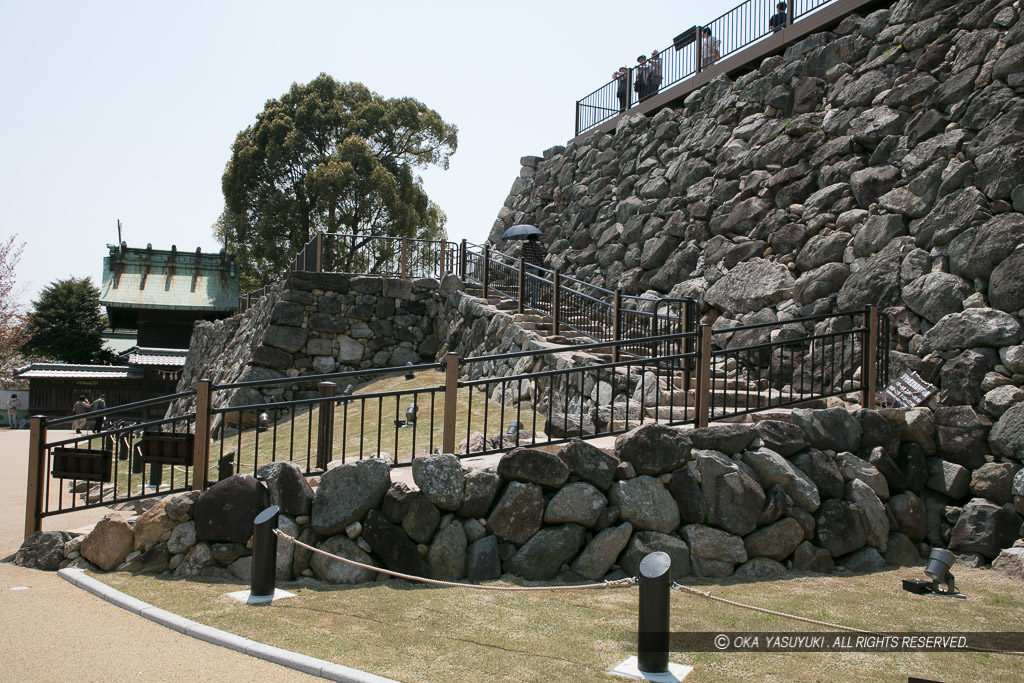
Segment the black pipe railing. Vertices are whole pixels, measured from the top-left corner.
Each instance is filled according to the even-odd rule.
[[[661,91],[710,68],[723,59],[774,33],[770,23],[776,13],[778,0],[748,0],[703,26],[694,26],[676,37],[671,46],[659,51],[653,60],[629,67],[625,78],[615,78],[577,101],[575,132],[577,136],[620,114]],[[788,4],[786,26],[826,5],[839,0],[791,0]],[[656,87],[644,86],[645,76],[653,71],[661,74],[661,78]],[[706,28],[711,31],[710,39],[705,40],[701,32]],[[625,84],[624,93],[620,86],[621,82]]]

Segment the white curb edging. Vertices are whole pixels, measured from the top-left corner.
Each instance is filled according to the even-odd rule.
[[[192,621],[129,596],[86,575],[83,570],[66,568],[58,571],[58,575],[65,580],[116,606],[185,635],[216,645],[312,675],[341,683],[397,683],[396,681],[359,670],[261,643]]]

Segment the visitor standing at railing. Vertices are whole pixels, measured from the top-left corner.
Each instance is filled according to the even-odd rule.
[[[638,95],[638,101],[642,101],[646,98],[648,89],[648,68],[646,55],[641,55],[637,57],[637,65],[634,69],[634,83],[633,87]]]
[[[777,5],[777,13],[770,18],[769,25],[771,31],[776,32],[784,29],[787,24],[787,6],[785,2],[779,2]]]
[[[662,62],[658,50],[655,49],[647,63],[647,78],[648,86],[647,97],[653,96],[659,91],[662,80]]]
[[[521,250],[521,256],[526,265],[529,266],[528,272],[539,277],[543,277],[542,273],[538,269],[544,268],[544,262],[545,252],[543,248],[539,243],[537,234],[531,234],[523,244]],[[527,278],[527,283],[526,292],[530,298],[531,306],[536,306],[537,300],[537,286],[532,282],[531,278]]]
[[[706,68],[715,64],[720,57],[720,40],[712,36],[712,32],[710,27],[704,27],[702,30],[702,54],[701,56],[702,68]]]
[[[619,102],[620,112],[626,110],[629,105],[629,85],[628,68],[622,65],[617,72],[613,73],[613,81],[616,82],[617,97]]]

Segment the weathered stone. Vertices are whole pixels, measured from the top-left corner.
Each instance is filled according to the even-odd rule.
[[[343,532],[348,525],[362,518],[368,510],[380,506],[391,484],[390,469],[385,460],[370,458],[344,464],[328,469],[321,478],[312,507],[312,528],[321,536],[331,536]]]
[[[579,551],[585,541],[585,531],[581,526],[574,524],[567,524],[555,527],[548,527],[539,531],[531,538],[504,565],[506,571],[529,580],[541,580],[553,578],[558,572],[563,564],[568,563]]]
[[[866,209],[878,202],[880,197],[891,190],[900,179],[900,170],[893,166],[882,166],[865,168],[855,172],[850,177],[850,186],[858,205]]]
[[[620,525],[605,529],[595,536],[572,563],[570,567],[572,571],[586,579],[597,580],[605,576],[614,564],[617,558],[629,541],[634,527],[628,522],[624,522]]]
[[[524,543],[540,529],[544,511],[544,502],[542,490],[539,485],[512,481],[507,487],[488,518],[488,526],[498,538],[499,541],[507,541],[520,546]]]
[[[893,496],[887,501],[886,506],[895,525],[894,531],[900,532],[915,542],[920,542],[924,540],[927,534],[927,522],[924,502],[912,492],[908,491]]]
[[[970,471],[960,465],[937,458],[929,459],[929,477],[927,481],[927,488],[943,494],[955,500],[962,498],[967,494],[970,482]]]
[[[674,500],[659,479],[644,474],[635,478],[624,481],[615,482],[609,490],[609,498],[619,509],[620,518],[629,522],[638,530],[648,530],[666,533],[673,531],[680,523],[679,510]]]
[[[438,580],[455,581],[462,579],[465,575],[467,547],[467,541],[463,526],[457,523],[450,523],[438,532],[430,546],[427,557],[430,578]]]
[[[441,513],[422,492],[417,492],[410,495],[405,515],[401,523],[402,530],[416,543],[425,544],[429,543],[440,523]]]
[[[1013,313],[1024,309],[1024,296],[1019,285],[1024,279],[1024,249],[1018,248],[1008,256],[991,272],[988,291],[989,299],[993,307],[1009,313]]]
[[[793,425],[800,427],[806,435],[809,443],[816,448],[824,450],[847,451],[856,451],[859,447],[862,430],[858,422],[848,411],[841,407],[820,410],[806,409],[793,409],[791,417]]]
[[[699,482],[688,467],[682,467],[672,472],[667,488],[679,508],[681,521],[685,524],[692,523],[700,523],[704,521],[708,511],[708,506]]]
[[[944,364],[940,376],[941,391],[938,397],[943,405],[974,405],[980,402],[982,395],[981,384],[985,376],[995,366],[997,357],[994,350],[982,348],[977,351],[969,348]]]
[[[501,485],[501,479],[497,473],[490,469],[482,469],[476,468],[465,472],[464,483],[463,501],[458,511],[459,516],[467,518],[483,518],[488,513]]]
[[[756,311],[793,297],[795,280],[785,266],[758,258],[738,265],[709,288],[705,294],[705,300],[711,305],[727,313],[744,313]]]
[[[899,278],[900,266],[903,254],[913,249],[913,238],[901,237],[893,240],[883,249],[869,257],[866,263],[846,280],[838,294],[837,305],[842,310],[860,309],[869,304],[874,304],[882,307],[892,305],[899,301],[901,293],[901,284]]]
[[[852,572],[868,572],[877,571],[883,569],[885,565],[885,560],[878,551],[873,547],[868,547],[853,552],[843,557],[838,559],[837,564]]]
[[[174,571],[174,575],[186,577],[195,577],[202,576],[208,568],[214,567],[217,563],[209,543],[201,542],[191,548]]]
[[[333,584],[353,584],[366,583],[375,580],[377,573],[371,570],[358,567],[318,554],[314,554],[310,562],[310,567],[317,578],[322,581]],[[375,560],[350,539],[343,536],[333,536],[316,546],[322,551],[371,566],[379,566]]]
[[[746,536],[743,540],[748,557],[766,557],[778,561],[786,559],[804,539],[804,531],[800,524],[792,518],[784,518],[775,523],[757,530]]]
[[[1021,521],[1019,516],[1003,507],[981,498],[973,498],[963,509],[950,537],[949,549],[958,552],[978,553],[989,560],[994,559],[1003,548],[1010,546],[1017,537]]]
[[[732,576],[734,565],[746,562],[748,558],[742,538],[704,525],[687,525],[682,528],[682,535],[690,550],[691,561],[694,573],[698,576],[715,577]]]
[[[880,445],[870,451],[868,461],[878,472],[882,474],[886,482],[888,492],[891,494],[900,492],[906,489],[906,478],[895,462]]]
[[[567,484],[556,493],[548,504],[544,516],[544,523],[551,524],[576,523],[591,529],[597,522],[607,503],[605,496],[594,486],[585,482],[574,482]]]
[[[693,448],[704,450],[713,450],[725,453],[738,453],[746,449],[758,434],[751,426],[739,424],[724,424],[695,429],[689,434],[690,440]]]
[[[267,506],[268,494],[263,484],[250,475],[235,475],[213,485],[200,496],[195,507],[194,519],[198,541],[247,542],[253,531],[253,521]]]
[[[820,504],[820,495],[813,481],[805,474],[796,468],[778,454],[766,448],[761,448],[751,451],[745,451],[742,456],[743,462],[755,471],[762,486],[777,484],[781,486],[797,506],[809,512],[817,510]]]
[[[754,428],[761,439],[765,447],[787,458],[805,449],[808,445],[804,430],[792,423],[775,420],[764,420],[756,423]]]
[[[381,510],[388,520],[395,524],[401,524],[407,512],[409,504],[414,496],[419,495],[418,492],[413,492],[405,482],[396,482],[391,485],[386,493],[381,506]]]
[[[1012,487],[1014,476],[1020,469],[1019,465],[1008,463],[996,463],[992,462],[983,465],[972,473],[971,480],[969,487],[970,494],[974,497],[984,498],[998,505],[1010,504],[1013,498]]]
[[[1010,458],[1020,461],[1024,461],[1024,403],[1018,403],[1007,410],[993,426],[988,436],[988,442],[991,448],[992,452],[1003,457]]]
[[[258,467],[257,475],[266,485],[269,492],[270,505],[277,505],[283,514],[295,516],[311,514],[314,492],[303,475],[301,467],[296,463],[288,461],[278,461]]]
[[[176,524],[166,513],[166,499],[156,502],[152,507],[137,518],[132,530],[135,538],[134,550],[146,550],[158,544],[167,542]]]
[[[669,556],[671,564],[671,576],[674,581],[691,574],[691,563],[689,550],[686,543],[674,536],[652,531],[640,531],[633,535],[621,557],[621,568],[629,576],[638,576],[640,563],[649,554],[655,552],[664,552]]]
[[[888,484],[883,475],[869,462],[850,453],[839,453],[836,459],[837,465],[845,481],[859,479],[868,485],[882,501],[887,500],[889,496]]]
[[[179,524],[173,529],[167,544],[167,549],[173,554],[179,554],[184,553],[198,541],[194,522],[190,520]]]
[[[615,453],[620,461],[631,463],[638,475],[657,475],[670,472],[685,464],[690,459],[691,443],[689,438],[678,430],[667,427],[659,423],[649,423],[616,438]]]
[[[871,488],[861,480],[855,479],[847,482],[844,498],[847,502],[854,504],[861,509],[866,523],[867,541],[870,546],[877,548],[882,554],[886,550],[889,532],[889,522],[885,507]]]
[[[498,542],[496,536],[485,536],[471,543],[466,550],[466,579],[474,583],[499,579],[501,575],[501,561],[498,550]]]
[[[701,479],[701,486],[707,505],[709,523],[736,534],[745,535],[755,529],[765,502],[765,495],[761,485],[744,470],[720,453],[712,451],[703,451],[698,453],[697,466]]]
[[[835,569],[833,558],[827,550],[813,545],[810,541],[803,541],[793,553],[793,570],[823,573],[832,573]]]
[[[944,459],[964,466],[969,469],[980,467],[984,462],[988,448],[986,443],[992,424],[988,418],[980,414],[972,406],[943,406],[935,409],[935,418],[939,452]]]
[[[578,439],[574,439],[559,451],[558,456],[568,467],[571,475],[590,483],[604,491],[610,487],[614,479],[614,472],[619,460],[586,442]]]
[[[787,575],[788,573],[784,566],[775,560],[764,557],[756,557],[737,567],[733,575],[737,579],[760,581],[778,579]]]
[[[903,298],[909,308],[922,317],[935,323],[948,314],[960,312],[963,308],[963,300],[973,292],[973,286],[963,279],[950,273],[934,272],[922,276],[904,287],[902,291]]]
[[[12,560],[14,565],[23,567],[48,571],[57,571],[65,558],[65,546],[72,537],[70,533],[63,531],[37,531],[29,535],[24,541]]]
[[[834,559],[863,547],[867,542],[867,529],[862,510],[856,505],[839,499],[828,499],[823,502],[816,515],[817,543],[825,548]]]
[[[524,448],[517,448],[502,457],[498,464],[498,474],[506,480],[532,483],[553,488],[561,487],[567,480],[569,476],[569,468],[558,456],[540,450]]]
[[[415,458],[412,464],[413,479],[423,494],[437,507],[444,510],[458,510],[462,504],[464,493],[464,475],[461,464],[457,456],[452,454],[432,454]]]
[[[166,497],[165,513],[174,521],[182,523],[193,519],[195,506],[201,493],[200,491],[190,491]]]
[[[1020,579],[1024,579],[1024,548],[1019,547],[1003,549],[993,562],[992,560],[992,570],[1013,578]]]

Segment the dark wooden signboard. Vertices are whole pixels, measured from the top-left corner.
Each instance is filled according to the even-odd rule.
[[[893,380],[884,390],[883,395],[887,404],[893,406],[907,408],[919,406],[936,393],[937,388],[923,379],[914,371],[909,370]]]
[[[111,479],[112,463],[112,450],[64,448],[57,447],[53,449],[51,475],[55,478],[109,483]]]
[[[142,460],[147,463],[159,463],[183,466],[191,466],[193,461],[194,435],[157,432],[144,432],[139,444]]]

